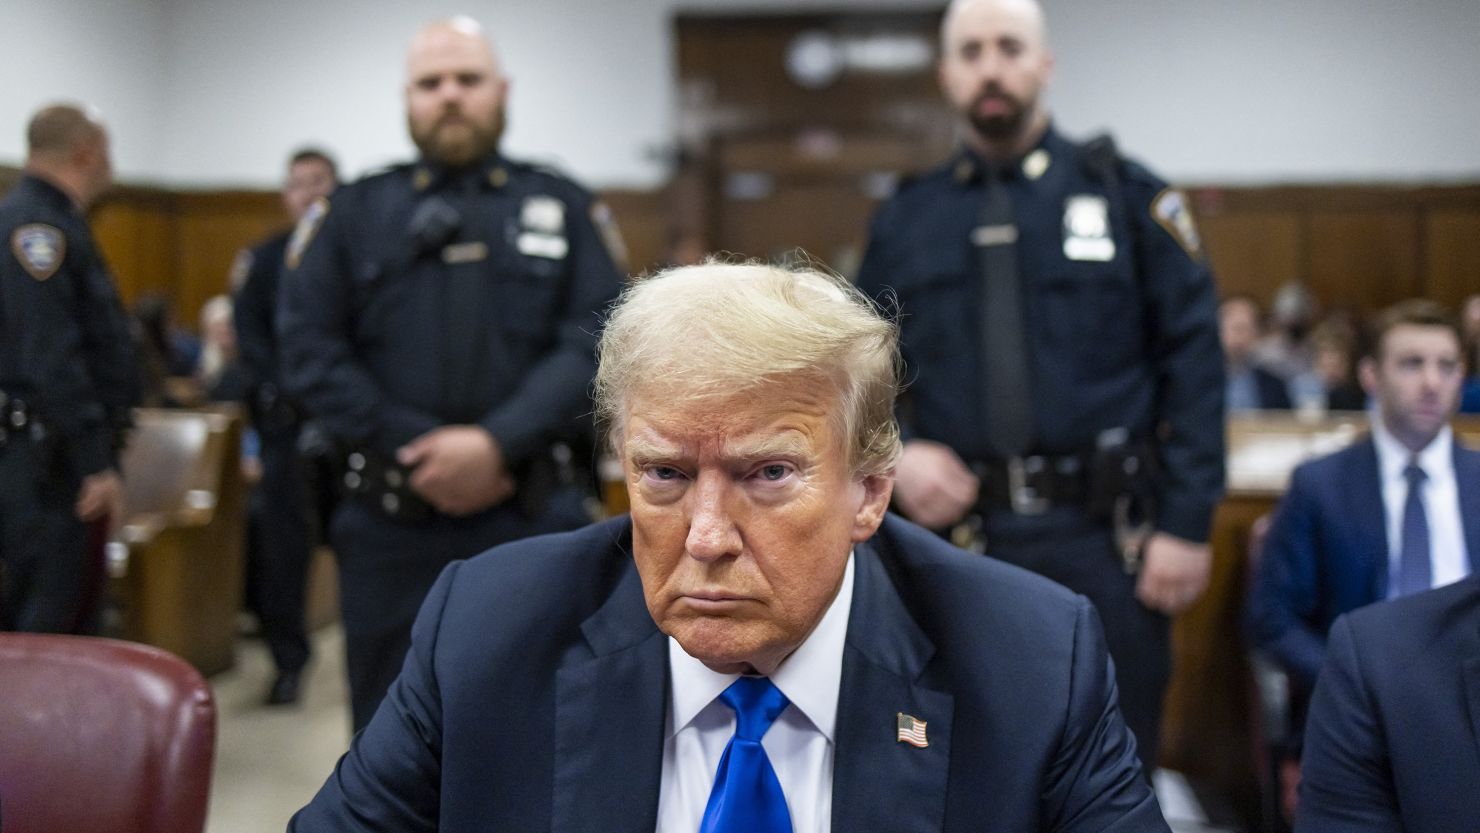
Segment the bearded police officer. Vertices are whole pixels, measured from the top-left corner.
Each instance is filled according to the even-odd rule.
[[[292,704],[298,700],[301,673],[310,656],[305,620],[306,583],[312,546],[309,496],[298,450],[302,420],[301,409],[284,393],[276,330],[276,304],[289,236],[285,231],[240,254],[233,267],[232,284],[240,283],[235,300],[234,317],[242,362],[250,378],[247,405],[261,442],[262,477],[253,496],[254,547],[248,570],[249,598],[256,611],[277,672],[266,699],[270,705]],[[327,197],[337,185],[337,168],[331,157],[321,150],[306,148],[292,154],[280,197],[288,214],[296,223],[316,200]]]
[[[874,220],[859,284],[873,294],[895,293],[902,315],[904,349],[913,377],[903,412],[907,440],[898,471],[896,505],[923,525],[981,544],[992,554],[1042,573],[1089,597],[1099,609],[1117,670],[1122,705],[1149,772],[1156,757],[1161,701],[1171,671],[1167,617],[1188,607],[1205,587],[1210,569],[1209,523],[1223,484],[1223,371],[1217,332],[1215,292],[1185,200],[1141,166],[1120,157],[1109,139],[1074,144],[1054,130],[1040,96],[1052,71],[1041,7],[1031,0],[957,0],[947,9],[942,30],[941,83],[963,124],[964,148],[944,166],[905,184]]]
[[[87,554],[86,523],[121,512],[121,490],[117,457],[139,390],[129,329],[108,272],[82,213],[110,186],[112,179],[108,133],[95,116],[75,105],[53,105],[38,111],[27,126],[28,154],[24,175],[0,205],[0,232],[7,246],[0,256],[0,452],[0,629],[51,632],[92,630],[99,594],[86,588],[98,578]]]
[[[514,538],[580,525],[588,520],[569,470],[570,451],[560,438],[580,431],[591,408],[588,396],[600,310],[616,295],[622,281],[612,254],[618,242],[605,208],[579,187],[554,173],[507,159],[499,151],[507,86],[491,45],[475,21],[459,17],[423,27],[410,46],[406,92],[409,128],[422,158],[343,188],[310,208],[290,241],[279,311],[288,386],[344,448],[346,499],[336,508],[329,535],[338,556],[355,727],[365,725],[399,670],[417,607],[444,564]]]

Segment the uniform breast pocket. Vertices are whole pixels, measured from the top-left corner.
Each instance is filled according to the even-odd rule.
[[[1093,380],[1122,369],[1128,364],[1141,360],[1143,346],[1142,312],[1134,278],[1108,270],[1084,268],[1061,273],[1045,282],[1043,293],[1039,293],[1034,325],[1055,354],[1074,357],[1073,364],[1082,379]]]
[[[899,305],[901,337],[905,351],[920,360],[972,354],[978,349],[974,346],[979,328],[975,321],[977,305],[969,273],[940,270],[938,266],[933,269],[923,269],[902,275],[895,285]]]
[[[501,269],[498,279],[499,304],[505,324],[511,331],[536,340],[549,337],[555,328],[564,281],[564,261],[526,256],[516,256]]]

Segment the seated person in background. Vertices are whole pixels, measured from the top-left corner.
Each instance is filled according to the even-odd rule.
[[[1469,360],[1469,375],[1464,387],[1460,409],[1461,413],[1480,413],[1480,294],[1468,296],[1462,305],[1462,330],[1466,347],[1466,355]]]
[[[1253,410],[1290,410],[1291,402],[1284,381],[1274,374],[1257,365],[1254,358],[1254,350],[1262,335],[1262,311],[1257,301],[1251,296],[1239,294],[1226,297],[1219,306],[1219,330],[1226,363],[1227,409],[1229,413]]]
[[[1394,833],[1472,833],[1480,828],[1480,620],[1480,578],[1473,577],[1448,587],[1369,607],[1337,619],[1331,630],[1326,662],[1311,705],[1296,833]]]
[[[1362,411],[1366,409],[1367,398],[1353,372],[1356,338],[1353,328],[1342,318],[1329,317],[1312,331],[1313,372],[1319,379],[1325,394],[1325,411]]]
[[[960,551],[920,527],[886,515],[900,443],[893,412],[900,365],[896,329],[847,281],[811,271],[711,263],[661,272],[630,287],[604,327],[596,383],[598,408],[627,476],[632,514],[574,532],[511,543],[445,569],[421,609],[401,676],[319,794],[289,825],[294,831],[474,831],[531,830],[794,831],[890,829],[984,831],[1167,831],[1118,708],[1113,673],[1096,615],[1086,599],[1018,568]]]
[[[199,361],[193,376],[209,402],[238,402],[246,397],[247,376],[239,358],[233,316],[233,302],[229,296],[219,295],[209,299],[201,309],[200,324],[202,337]]]
[[[1373,602],[1441,586],[1470,574],[1480,553],[1480,453],[1457,444],[1449,424],[1456,408],[1463,369],[1456,323],[1441,306],[1426,300],[1408,300],[1384,311],[1375,322],[1373,354],[1360,362],[1361,383],[1375,401],[1371,435],[1334,454],[1299,466],[1275,513],[1248,604],[1253,644],[1291,674],[1296,727],[1303,703],[1313,687],[1324,656],[1327,631],[1338,615]]]

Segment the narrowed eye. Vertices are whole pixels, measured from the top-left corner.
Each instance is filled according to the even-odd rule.
[[[652,466],[647,469],[647,474],[655,480],[664,481],[670,481],[675,480],[681,477],[681,473],[675,468],[668,466]]]

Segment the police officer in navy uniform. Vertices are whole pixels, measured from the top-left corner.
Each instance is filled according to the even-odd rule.
[[[0,230],[6,249],[0,256],[0,494],[0,629],[46,632],[85,632],[94,628],[101,575],[88,550],[86,525],[108,516],[117,523],[123,501],[117,459],[139,389],[127,320],[83,213],[112,184],[108,133],[96,116],[78,106],[63,103],[39,110],[28,125],[28,155],[23,177],[0,204]]]
[[[400,667],[417,607],[443,565],[507,540],[580,525],[589,519],[571,471],[569,435],[589,438],[589,392],[600,313],[618,293],[622,279],[612,254],[617,238],[605,209],[580,187],[549,171],[508,160],[498,150],[507,82],[500,74],[491,45],[474,20],[456,18],[428,25],[413,39],[408,62],[408,122],[422,159],[343,188],[308,210],[289,245],[279,324],[289,387],[345,448],[344,484],[350,495],[335,511],[329,537],[340,559],[340,584],[355,727],[366,724]]]
[[[253,495],[253,545],[248,571],[249,597],[258,614],[262,633],[274,661],[276,675],[266,698],[270,705],[292,704],[298,700],[302,672],[311,654],[304,620],[307,578],[313,542],[311,515],[312,501],[298,448],[303,412],[284,391],[276,333],[276,303],[290,233],[283,232],[238,255],[232,271],[232,284],[239,286],[235,300],[235,322],[241,359],[248,376],[248,411],[260,439],[261,478]],[[337,168],[333,159],[321,150],[306,148],[291,155],[281,195],[284,207],[296,223],[314,202],[329,195],[337,185]]]
[[[1089,597],[1097,605],[1115,662],[1122,706],[1150,773],[1156,758],[1162,697],[1170,675],[1169,617],[1188,607],[1206,586],[1210,569],[1209,524],[1223,485],[1223,365],[1218,339],[1214,286],[1183,198],[1142,167],[1119,156],[1108,139],[1078,145],[1053,130],[1040,96],[1052,70],[1041,8],[1032,0],[955,0],[943,19],[940,76],[947,97],[963,119],[964,147],[948,164],[904,184],[876,215],[858,283],[873,295],[899,305],[910,382],[901,414],[908,438],[897,472],[896,505],[914,520],[1047,576]]]

